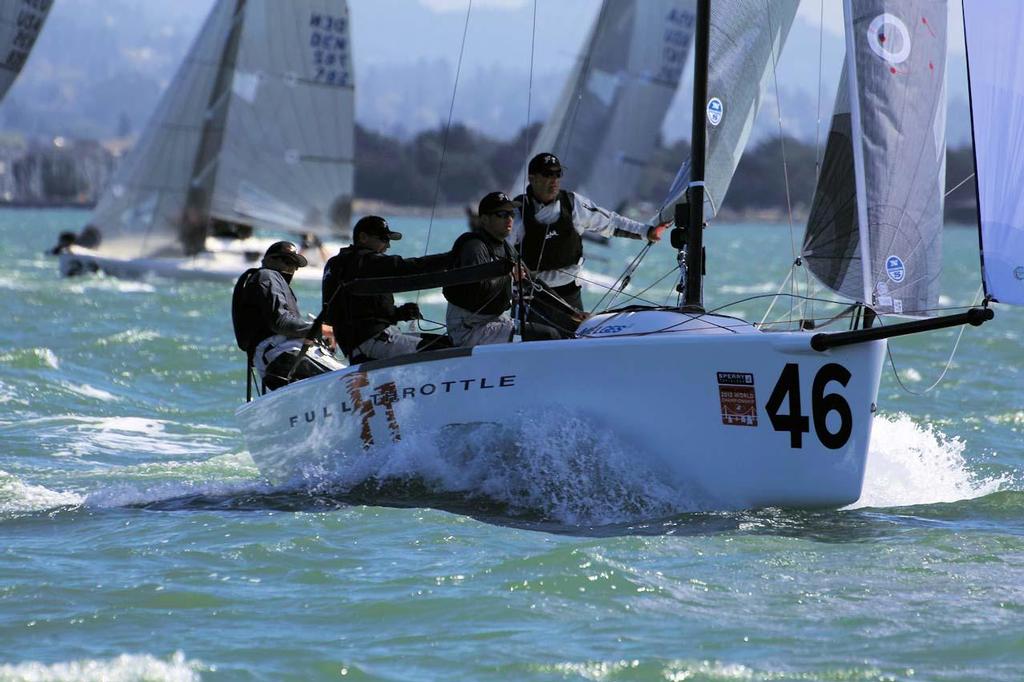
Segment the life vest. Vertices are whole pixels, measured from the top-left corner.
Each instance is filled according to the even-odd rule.
[[[524,231],[523,238],[519,245],[520,253],[526,266],[533,272],[557,270],[577,265],[583,255],[583,243],[580,234],[575,230],[573,220],[573,194],[564,190],[560,190],[557,198],[560,204],[560,214],[558,220],[550,224],[545,224],[537,221],[532,191],[528,190],[529,197],[521,195],[515,200],[521,202]]]
[[[333,327],[336,340],[346,356],[364,342],[372,338],[393,323],[396,314],[393,294],[350,295],[344,290],[337,291],[338,287],[351,282],[360,276],[365,258],[375,258],[374,252],[349,245],[328,261],[325,267],[322,285],[322,297],[325,304],[330,301],[326,321]]]
[[[470,312],[481,314],[499,315],[511,307],[512,289],[512,279],[509,274],[502,277],[475,283],[447,286],[442,288],[443,296],[451,303]],[[491,256],[491,260],[513,260],[512,250],[504,240],[498,241],[489,238],[477,231],[470,231],[459,236],[451,249],[452,259],[450,268],[459,268],[458,257],[462,249],[470,242],[476,240],[484,244]]]

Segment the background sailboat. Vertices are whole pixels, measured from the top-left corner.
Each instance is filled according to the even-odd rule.
[[[312,234],[323,239],[347,234],[353,189],[353,80],[347,4],[342,0],[296,0],[287,2],[218,0],[135,148],[121,166],[90,220],[90,226],[99,232],[100,243],[94,253],[62,254],[62,269],[93,266],[118,276],[150,272],[174,276],[235,276],[248,266],[239,254],[210,254],[218,245],[209,236],[244,236],[253,230]]]
[[[34,2],[28,2],[24,0],[1,0],[0,5],[0,68],[0,99],[2,99],[21,71],[40,32],[52,6],[52,0],[38,0]]]
[[[662,123],[677,89],[693,38],[695,16],[692,3],[685,0],[605,0],[554,110],[540,132],[527,158],[542,152],[554,152],[568,168],[570,188],[617,212],[635,195],[641,176],[658,144]],[[512,190],[517,194],[525,190],[527,181],[523,168]]]

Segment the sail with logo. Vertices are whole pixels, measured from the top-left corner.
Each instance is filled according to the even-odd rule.
[[[707,115],[705,196],[706,212],[709,218],[717,214],[728,190],[734,173],[748,141],[767,85],[774,72],[774,65],[785,44],[799,5],[799,0],[774,0],[768,4],[761,0],[736,0],[711,3]],[[682,165],[662,204],[657,222],[672,221],[675,204],[684,199],[691,176],[691,162],[688,158]]]
[[[860,0],[847,9],[847,53],[830,132],[801,254],[810,271],[828,288],[851,299],[868,303],[877,312],[921,316],[930,315],[938,303],[945,172],[945,84],[947,4],[944,0]]]
[[[21,71],[27,60],[52,6],[52,0],[1,0],[0,5],[0,61],[0,99],[2,99]]]
[[[695,15],[691,3],[686,0],[605,0],[574,68],[553,111],[534,144],[530,156],[543,152],[553,152],[571,170],[573,188],[604,206],[620,211],[634,193],[656,147],[663,120],[677,89],[692,41]],[[515,184],[515,192],[523,191],[527,183],[522,171]]]
[[[1024,165],[1021,158],[1024,129],[1024,46],[1020,38],[1024,25],[1024,5],[1014,0],[989,0],[983,3],[973,2],[963,4],[969,75],[981,236],[983,279],[987,296],[993,301],[1024,305]]]
[[[252,229],[310,233],[323,237],[340,236],[348,228],[353,185],[353,82],[348,10],[345,0],[251,0],[247,2],[217,1],[135,148],[121,166],[89,222],[100,233],[100,254],[140,258],[192,256],[205,250],[208,236],[227,226],[245,226]]]

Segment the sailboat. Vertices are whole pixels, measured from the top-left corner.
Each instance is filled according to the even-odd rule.
[[[0,4],[0,55],[4,55],[0,66],[0,100],[4,97],[24,66],[52,7],[52,0],[38,0],[34,2],[28,2],[24,0],[3,0]]]
[[[810,267],[823,283],[851,297],[842,332],[802,319],[780,329],[705,309],[703,301],[703,234],[708,202],[720,202],[723,190],[704,169],[709,159],[737,154],[761,97],[749,84],[776,55],[793,9],[783,2],[699,0],[697,4],[692,153],[666,203],[676,223],[671,243],[679,252],[679,305],[664,307],[630,306],[597,314],[580,327],[577,339],[458,348],[357,365],[288,386],[241,406],[236,414],[253,459],[267,479],[282,483],[316,481],[325,474],[358,479],[374,451],[405,439],[472,442],[482,433],[503,435],[517,448],[517,425],[568,412],[638,469],[684,496],[694,509],[841,507],[860,498],[887,338],[991,320],[991,301],[1023,303],[1024,211],[1015,140],[1024,132],[1024,68],[1015,34],[1024,23],[1024,10],[1009,2],[972,3],[966,13],[986,290],[985,306],[934,317],[932,268],[916,261],[932,257],[925,225],[942,219],[935,206],[942,168],[946,3],[939,0],[845,0],[847,73],[833,121],[834,129],[803,251],[825,263],[825,243],[843,264]],[[902,134],[933,134],[928,144]]]
[[[234,278],[257,261],[273,238],[258,239],[251,236],[288,232],[323,240],[346,236],[350,220],[353,189],[354,100],[348,8],[345,0],[247,0],[217,0],[136,146],[121,165],[76,244],[59,256],[64,275],[99,270],[118,277],[137,277],[149,274],[179,278],[219,279]],[[320,278],[315,268],[303,268],[297,275]]]
[[[528,158],[543,152],[555,153],[571,172],[573,188],[601,205],[620,212],[633,196],[657,146],[663,120],[675,95],[692,41],[695,18],[692,3],[684,0],[605,0],[555,107],[533,145]],[[522,168],[513,189],[516,194],[524,190],[528,181]]]

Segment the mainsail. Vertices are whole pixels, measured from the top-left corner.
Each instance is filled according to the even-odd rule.
[[[945,0],[859,0],[854,4],[846,0],[847,55],[833,113],[832,124],[801,253],[809,269],[828,288],[854,300],[870,303],[877,312],[927,316],[937,305],[940,265],[945,169],[945,83],[947,4]]]
[[[709,123],[706,136],[705,216],[712,217],[718,212],[750,135],[760,105],[762,94],[773,72],[774,60],[781,53],[799,5],[799,0],[737,0],[730,2],[711,2],[707,117]],[[678,172],[659,213],[658,222],[672,220],[674,213],[674,205],[684,198],[690,179],[690,161],[686,160]]]
[[[1020,39],[1024,26],[1024,5],[1017,0],[989,0],[963,3],[975,154],[985,292],[996,301],[1024,305],[1024,194],[1021,190],[1024,185],[1024,79],[1024,45]]]
[[[354,105],[348,10],[345,0],[218,0],[131,155],[122,163],[108,192],[102,197],[91,221],[102,233],[102,250],[130,256],[177,256],[201,251],[208,227],[214,221],[326,236],[339,233],[348,227],[353,186],[353,127]]]
[[[677,88],[693,35],[694,12],[688,0],[605,0],[579,59],[564,88],[557,105],[542,130],[529,156],[547,151],[556,154],[572,174],[572,187],[600,204],[619,210],[634,193],[642,173],[655,149],[663,120]],[[526,178],[521,172],[514,189],[518,193],[525,188]]]
[[[0,0],[0,61],[0,99],[2,99],[19,74],[25,63],[52,6],[52,0]]]

